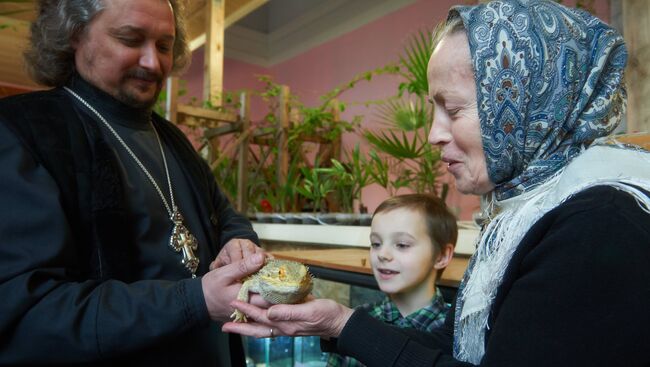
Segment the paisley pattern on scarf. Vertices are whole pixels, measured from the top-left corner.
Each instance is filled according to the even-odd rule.
[[[608,135],[620,123],[625,107],[625,89],[622,82],[627,53],[621,36],[607,25],[587,12],[568,8],[551,1],[541,0],[513,0],[509,1],[496,1],[477,6],[452,8],[449,17],[460,16],[467,31],[477,87],[477,102],[489,177],[495,185],[496,199],[503,200],[517,196],[541,184],[563,167],[597,138]]]

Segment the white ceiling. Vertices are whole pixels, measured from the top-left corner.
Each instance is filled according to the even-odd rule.
[[[279,63],[362,26],[385,15],[412,3],[417,0],[271,0],[225,30],[225,56],[231,58],[266,67]]]

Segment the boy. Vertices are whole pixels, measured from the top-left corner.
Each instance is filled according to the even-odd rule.
[[[370,315],[387,323],[404,328],[413,328],[428,331],[443,324],[449,306],[444,301],[440,292],[434,284],[452,258],[457,238],[457,230],[456,219],[447,209],[444,203],[434,196],[422,194],[410,194],[390,198],[380,204],[373,215],[370,238],[370,257],[373,273],[381,291],[387,294],[387,298],[379,304],[361,306],[367,309]],[[362,366],[361,363],[350,357],[331,354],[328,360],[328,366]]]

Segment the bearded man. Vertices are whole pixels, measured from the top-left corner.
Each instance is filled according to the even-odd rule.
[[[31,31],[31,47],[26,54],[27,66],[36,81],[53,89],[0,99],[0,221],[0,292],[4,300],[0,307],[0,364],[66,364],[111,365],[139,363],[145,365],[243,365],[241,341],[220,332],[218,322],[227,320],[232,310],[230,306],[240,287],[238,280],[262,266],[264,256],[256,235],[247,219],[236,212],[217,186],[210,171],[178,128],[151,111],[166,77],[185,68],[190,56],[187,46],[181,8],[178,0],[41,0]]]

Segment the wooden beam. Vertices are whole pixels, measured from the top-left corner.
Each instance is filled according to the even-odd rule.
[[[236,123],[228,123],[218,127],[214,128],[205,129],[203,134],[204,138],[209,139],[220,136],[233,133],[242,131],[242,122]]]
[[[206,35],[207,34],[203,33],[198,36],[197,37],[190,40],[188,46],[189,48],[192,52],[204,45],[206,41]]]
[[[175,76],[167,77],[166,86],[165,116],[165,118],[173,123],[177,123],[178,104],[179,78]]]
[[[236,114],[232,112],[219,111],[190,106],[188,105],[178,105],[177,110],[177,123],[192,127],[215,128],[224,123],[232,124],[237,122],[238,118]]]
[[[187,38],[191,43],[193,39],[201,35],[205,37],[206,17],[206,0],[194,0],[190,1],[186,1],[186,24]],[[201,45],[205,43],[204,40]]]
[[[224,0],[208,0],[206,4],[206,39],[205,52],[204,75],[204,90],[203,94],[204,100],[209,101],[212,106],[221,106],[221,102],[223,75],[224,15]]]
[[[197,0],[189,11],[187,25],[188,23],[188,37],[190,50],[194,51],[205,44],[207,36],[206,35],[207,24],[206,19],[206,12],[203,8],[206,6],[204,4],[212,0]],[[270,0],[226,0],[224,19],[224,30],[239,20],[249,14],[269,1]]]
[[[238,162],[237,189],[236,208],[241,213],[246,213],[248,204],[248,157],[250,136],[242,140],[242,141],[238,148],[237,158]],[[251,124],[250,119],[250,95],[245,92],[242,92],[239,99],[240,103],[240,113],[239,113],[242,126],[242,133],[248,132]]]
[[[287,85],[280,86],[279,111],[279,115],[277,121],[277,131],[278,135],[277,140],[278,147],[276,171],[276,177],[278,186],[283,186],[286,182],[288,172],[289,162],[288,140],[289,118],[289,112],[290,90]]]
[[[0,24],[4,26],[0,31],[0,63],[0,82],[11,85],[24,87],[27,89],[42,89],[42,86],[40,86],[31,79],[26,70],[23,54],[27,47],[29,42],[29,30],[30,22],[8,17],[0,16]]]
[[[30,90],[32,89],[27,89],[10,85],[0,83],[0,98],[24,93],[32,91]]]
[[[257,130],[253,133],[253,137],[260,137],[265,136],[271,134],[275,132],[275,128],[271,127],[265,127],[267,128],[262,127],[262,128],[255,129]]]
[[[277,142],[278,141],[272,138],[254,137],[253,137],[251,141],[253,143],[257,145],[266,146],[275,146]]]
[[[238,117],[236,113],[228,111],[229,112],[223,111],[213,110],[187,105],[178,105],[178,113],[184,113],[182,114],[192,115],[206,119],[210,119],[222,122],[234,123],[238,121]]]
[[[19,20],[30,22],[36,18],[36,9],[37,1],[30,1],[22,0],[24,1],[8,0],[4,1],[0,0],[0,16],[10,17],[14,19]]]

